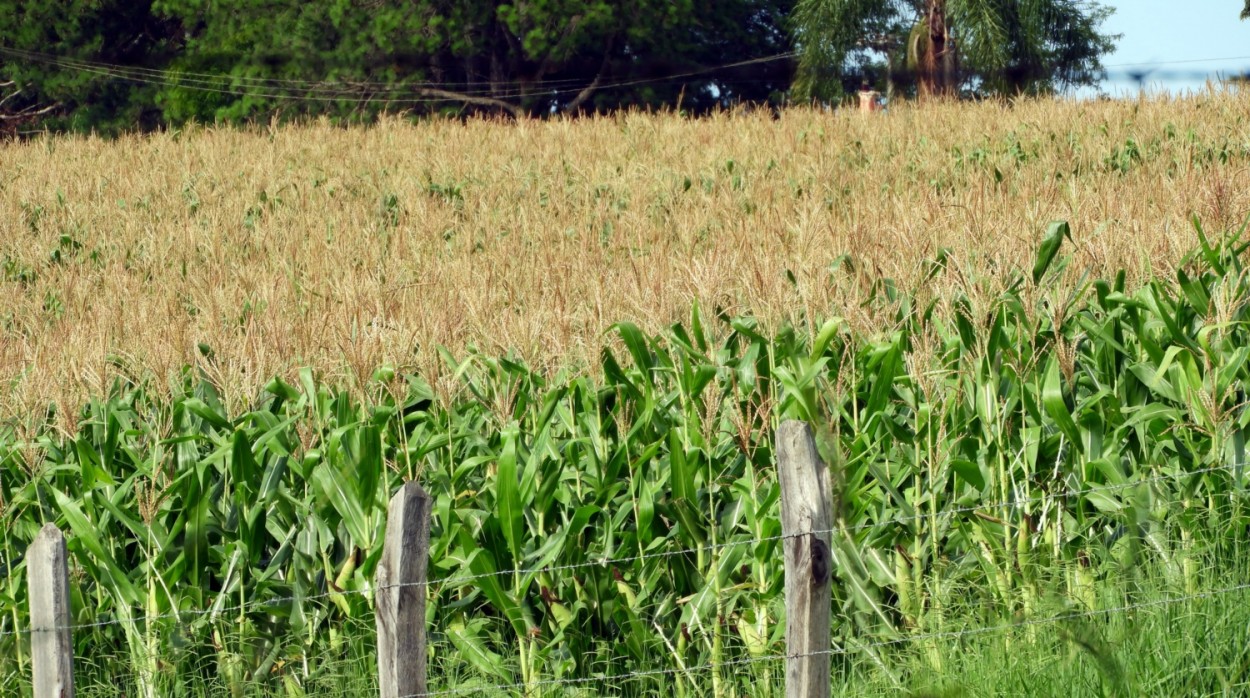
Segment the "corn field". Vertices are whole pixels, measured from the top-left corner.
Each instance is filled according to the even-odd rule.
[[[779,650],[782,575],[771,434],[780,419],[797,418],[816,424],[824,457],[833,464],[840,525],[834,545],[836,638],[894,638],[943,626],[947,614],[995,619],[1033,611],[1048,596],[1094,606],[1097,581],[1146,560],[1182,588],[1196,589],[1209,562],[1242,558],[1250,520],[1239,495],[1245,486],[1246,277],[1240,238],[1206,242],[1178,268],[1176,278],[1128,288],[1122,278],[1089,281],[1064,297],[1042,292],[1066,263],[1067,224],[1055,223],[1044,236],[1033,268],[1020,271],[1007,291],[989,300],[963,294],[924,302],[885,278],[869,301],[895,317],[895,331],[873,338],[854,338],[840,317],[820,319],[767,336],[751,318],[710,315],[693,306],[689,319],[651,337],[626,322],[613,328],[624,351],[603,350],[599,381],[568,372],[545,378],[511,357],[443,355],[462,392],[445,403],[419,377],[381,368],[359,397],[327,385],[306,369],[292,385],[275,378],[253,397],[248,411],[229,413],[211,382],[189,370],[175,399],[155,398],[144,385],[122,381],[83,409],[76,434],[47,430],[33,441],[0,435],[6,567],[20,569],[21,553],[43,522],[58,522],[71,532],[76,623],[118,621],[78,635],[81,651],[129,657],[136,691],[154,692],[164,676],[197,671],[240,686],[284,686],[293,695],[312,679],[306,655],[339,651],[343,629],[370,623],[370,587],[381,548],[386,500],[399,483],[416,477],[435,498],[430,627],[448,655],[483,676],[521,682],[661,665],[678,667]],[[4,631],[25,627],[23,575],[3,580]],[[26,670],[21,634],[4,636],[4,673],[15,677]],[[941,255],[929,267],[932,278],[955,272]],[[761,679],[739,672],[713,679],[733,685]],[[572,575],[545,570],[581,564]],[[708,341],[712,323],[725,339]]]
[[[927,291],[976,283],[976,293],[998,294],[1010,283],[1010,269],[1030,266],[1040,234],[1053,219],[1070,222],[1074,263],[1055,283],[1071,291],[1084,271],[1109,280],[1123,269],[1133,287],[1156,276],[1170,278],[1182,257],[1198,244],[1189,220],[1196,213],[1212,231],[1235,231],[1250,208],[1250,93],[1242,91],[1138,102],[1068,102],[1053,100],[892,108],[887,119],[798,108],[780,113],[728,113],[697,121],[666,114],[511,124],[487,121],[384,122],[376,127],[341,129],[322,124],[244,130],[205,127],[117,139],[50,136],[0,146],[0,384],[9,390],[0,417],[22,425],[54,403],[59,427],[71,432],[81,404],[105,394],[116,376],[139,381],[168,396],[178,392],[181,366],[196,366],[220,388],[232,411],[246,409],[244,398],[276,375],[294,384],[300,368],[312,366],[328,381],[359,392],[379,365],[422,375],[445,398],[458,389],[437,349],[516,356],[544,375],[575,368],[599,378],[599,351],[612,324],[629,320],[652,335],[687,317],[695,300],[705,311],[752,316],[771,333],[817,316],[839,314],[857,335],[889,333],[894,319],[863,300],[883,277],[918,289],[930,262],[945,248],[962,272],[937,278]]]
[[[833,475],[837,525],[833,535],[835,682],[896,692],[960,666],[943,633],[1133,602],[1151,584],[1195,596],[1242,570],[1250,533],[1245,471],[1250,345],[1246,165],[1250,158],[1244,94],[1178,101],[1077,105],[937,105],[934,120],[904,109],[873,125],[841,114],[723,115],[694,124],[666,115],[543,124],[384,124],[369,132],[309,126],[252,133],[210,130],[119,141],[50,137],[0,148],[18,161],[64,156],[82,175],[59,189],[67,170],[23,164],[0,183],[6,224],[1,285],[14,301],[0,310],[0,369],[8,394],[0,424],[0,677],[6,686],[30,683],[25,549],[45,522],[68,532],[76,665],[84,695],[355,695],[373,692],[373,586],[391,493],[415,479],[435,498],[428,595],[432,685],[440,690],[531,695],[583,695],[551,681],[609,681],[625,695],[779,695],[778,665],[759,660],[785,652],[780,527],[772,434],[783,419],[807,420]],[[336,173],[296,172],[286,159],[308,133],[368,141],[365,155],[443,137],[438,153],[462,153],[510,127],[507,140],[481,164],[459,157],[390,191],[399,163],[365,164],[358,152]],[[1249,665],[1237,654],[1220,673],[1171,673],[1141,691],[1183,695],[1245,685]],[[1101,649],[1108,628],[1065,626],[1064,636],[1098,659],[1104,688],[1128,681]],[[109,156],[141,157],[146,147],[159,193],[103,167]],[[1027,624],[984,657],[1057,641]],[[272,161],[226,158],[268,138]],[[689,170],[659,139],[686,153],[709,141]],[[1129,643],[1145,612],[1117,622]],[[1219,646],[1245,647],[1234,622]]]

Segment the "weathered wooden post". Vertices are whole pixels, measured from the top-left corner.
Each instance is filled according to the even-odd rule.
[[[408,482],[391,498],[383,552],[376,574],[377,595],[376,600],[377,646],[381,698],[400,698],[425,694],[427,690],[426,673],[426,586],[429,550],[431,499],[416,482]]]
[[[72,663],[69,584],[66,545],[62,532],[50,522],[43,527],[29,548],[26,556],[31,626],[31,652],[34,698],[73,698],[75,694]]]
[[[830,662],[831,634],[831,560],[832,496],[827,469],[818,452],[809,425],[798,421],[788,421],[780,425],[776,435],[776,450],[781,499],[781,514],[784,560],[784,585],[786,608],[786,672],[785,689],[787,698],[828,698],[831,690]]]

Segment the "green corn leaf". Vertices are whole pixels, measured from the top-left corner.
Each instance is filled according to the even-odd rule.
[[[690,464],[678,430],[673,428],[669,433],[670,490],[674,500],[694,502],[696,489],[695,480],[697,468]]]
[[[706,352],[709,345],[703,325],[699,304],[697,299],[692,302],[691,317],[691,334],[695,343],[701,352]]]
[[[230,422],[217,411],[213,409],[201,400],[194,398],[188,398],[182,401],[182,405],[195,415],[219,430],[225,431],[231,428]]]
[[[315,467],[312,474],[314,483],[320,495],[330,502],[343,523],[356,546],[367,549],[373,546],[372,531],[358,497],[348,480],[330,463],[322,462]]]
[[[62,515],[74,535],[90,555],[94,563],[103,567],[107,573],[111,586],[111,591],[119,597],[119,603],[134,605],[141,603],[141,596],[127,575],[104,546],[98,534],[99,528],[88,518],[74,501],[58,489],[50,488]]]
[[[257,500],[262,503],[267,503],[272,501],[277,493],[287,472],[289,459],[286,455],[275,458],[271,458],[269,464],[266,468],[257,496]]]
[[[1032,272],[1033,284],[1039,283],[1052,264],[1060,249],[1064,238],[1071,238],[1069,224],[1065,221],[1055,221],[1050,223],[1039,247],[1037,257]]]
[[[1057,360],[1053,356],[1048,359],[1042,393],[1042,403],[1047,413],[1053,420],[1072,445],[1077,446],[1081,444],[1080,434],[1064,399],[1061,377]]]
[[[517,442],[519,438],[519,429],[515,426],[509,426],[504,430],[502,450],[498,462],[498,469],[495,486],[495,511],[509,551],[514,562],[519,565],[522,559],[523,533],[524,522],[520,490],[517,457]]]
[[[635,324],[627,322],[614,324],[610,329],[619,335],[632,357],[637,368],[645,373],[653,368],[655,358],[649,346],[646,337]]]
[[[1101,512],[1113,514],[1117,513],[1124,509],[1125,505],[1117,498],[1107,493],[1095,491],[1085,493],[1084,499],[1092,504]]]
[[[829,346],[837,336],[844,323],[843,319],[839,317],[834,317],[824,322],[817,334],[812,346],[810,354],[812,358],[823,357]]]
[[[264,390],[273,395],[289,402],[296,402],[300,398],[300,394],[298,390],[284,382],[281,378],[275,377],[265,385]]]
[[[865,413],[870,416],[883,414],[893,393],[893,384],[902,362],[902,349],[901,342],[895,341],[890,346],[876,371],[872,376],[872,387],[865,409]]]
[[[259,487],[261,474],[258,466],[252,454],[249,436],[241,430],[236,430],[233,435],[230,462],[230,474],[235,490],[236,503],[242,506],[251,500],[252,495]]]
[[[1163,322],[1169,333],[1171,341],[1195,351],[1200,350],[1195,341],[1182,329],[1180,324],[1179,309],[1175,308],[1170,301],[1167,291],[1156,282],[1153,282],[1144,289],[1141,294],[1153,315]]]
[[[476,577],[472,584],[481,590],[494,607],[507,618],[517,637],[527,637],[529,628],[534,626],[527,618],[518,600],[506,591],[501,583],[502,577],[493,558],[487,550],[483,549],[471,538],[467,532],[462,530],[460,544],[462,548],[475,551],[468,559],[470,573]]]
[[[985,479],[980,467],[974,462],[963,458],[951,460],[951,466],[957,476],[975,490],[979,492],[983,490],[985,486]]]
[[[1206,316],[1211,304],[1210,297],[1205,287],[1197,280],[1191,279],[1183,268],[1177,268],[1177,278],[1179,286],[1192,307],[1201,318]]]
[[[512,679],[503,669],[503,658],[498,654],[489,650],[480,634],[481,623],[475,623],[472,631],[463,622],[458,621],[450,624],[446,627],[446,633],[448,638],[456,648],[459,657],[467,661],[477,670],[504,682]]]
[[[1216,274],[1221,276],[1225,275],[1226,271],[1221,259],[1220,251],[1211,245],[1199,218],[1195,213],[1191,218],[1191,222],[1199,239],[1201,252],[1208,265]]]
[[[93,492],[91,497],[94,503],[108,512],[111,517],[123,525],[128,532],[138,541],[148,542],[153,531],[141,521],[122,508],[125,503],[116,501],[100,492]],[[115,496],[120,500],[125,492],[120,490]],[[129,480],[127,484],[133,488],[133,484]],[[154,542],[158,545],[162,544],[160,540]]]
[[[74,442],[80,468],[80,472],[84,488],[90,490],[98,486],[115,486],[116,483],[108,472],[100,466],[99,456],[84,435]]]
[[[382,449],[382,436],[377,426],[370,424],[362,426],[356,433],[357,443],[354,476],[356,483],[358,500],[365,513],[372,511],[378,491],[379,484],[386,476],[388,472]]]

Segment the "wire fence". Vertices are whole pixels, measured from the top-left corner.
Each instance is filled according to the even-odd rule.
[[[935,641],[958,642],[973,638],[980,638],[1032,628],[1042,628],[1080,621],[1128,615],[1135,612],[1173,607],[1235,594],[1250,592],[1250,583],[1241,583],[1215,589],[1111,606],[1106,608],[1075,610],[1039,617],[1024,618],[976,627],[910,633],[890,638],[839,644],[835,641],[827,650],[801,653],[771,653],[758,656],[745,656],[721,661],[573,677],[553,678],[539,678],[526,682],[518,681],[491,683],[475,680],[464,685],[455,685],[419,693],[404,694],[399,698],[436,698],[480,694],[522,694],[556,688],[577,688],[604,685],[619,688],[631,682],[646,680],[685,680],[693,683],[696,677],[711,672],[782,663],[792,659],[824,656],[845,657],[873,651]],[[376,685],[367,677],[355,677],[353,687],[327,691],[309,690],[304,695],[358,695],[376,690]]]
[[[429,698],[460,695],[488,690],[504,692],[617,681],[626,681],[643,678],[658,678],[772,662],[778,662],[807,657],[848,655],[855,652],[890,647],[908,643],[936,640],[952,640],[1085,619],[1190,602],[1250,590],[1250,582],[1214,590],[1122,605],[1114,608],[1079,611],[1042,618],[1024,619],[1007,623],[970,629],[916,633],[901,637],[858,644],[854,647],[835,647],[819,652],[788,654],[773,654],[691,666],[639,671],[606,677],[582,677],[563,679],[545,679],[537,681],[446,689],[405,695],[400,698]]]
[[[147,616],[114,618],[86,623],[52,627],[48,631],[92,629],[116,625],[147,624],[167,620],[184,620],[202,616],[223,617],[292,603],[316,601],[354,595],[371,596],[383,590],[416,587],[452,588],[466,586],[489,579],[523,577],[542,573],[555,574],[595,568],[608,569],[645,561],[719,552],[733,548],[779,542],[798,537],[839,533],[854,534],[870,530],[998,510],[1016,510],[1025,507],[1135,489],[1164,482],[1219,473],[1228,473],[1238,478],[1243,477],[1247,463],[1235,462],[1190,470],[1149,476],[1107,485],[1068,489],[1057,492],[890,517],[884,520],[841,526],[798,534],[786,534],[734,540],[699,546],[617,557],[606,557],[574,563],[510,569],[390,585],[372,585],[357,589],[345,589],[269,598],[232,605],[215,605],[209,608],[182,610]],[[29,628],[0,631],[0,638],[31,633]],[[1235,496],[1243,491],[1233,488],[1224,493]]]

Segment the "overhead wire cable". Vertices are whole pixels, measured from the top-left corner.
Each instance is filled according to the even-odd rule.
[[[351,88],[336,87],[323,83],[311,83],[303,93],[268,86],[265,91],[255,91],[242,87],[223,85],[220,81],[233,80],[232,76],[183,78],[177,71],[156,71],[139,73],[128,67],[82,61],[0,47],[0,53],[65,69],[143,84],[183,88],[197,91],[246,97],[309,102],[333,102],[348,101],[405,105],[465,101],[462,97],[503,101],[511,98],[532,97],[550,97],[578,93],[588,88],[603,91],[650,84],[656,84],[706,75],[721,71],[790,59],[799,55],[793,51],[662,76],[627,79],[595,85],[593,81],[579,81],[577,86],[547,89],[523,87],[517,82],[510,83],[510,89],[503,91],[446,89],[466,83],[413,83],[396,85],[392,92],[375,95]],[[439,91],[447,94],[430,95]]]
[[[437,89],[467,86],[493,86],[499,81],[419,81],[403,83],[361,80],[317,80],[269,77],[190,71],[174,68],[152,68],[103,62],[13,48],[0,45],[0,52],[30,61],[135,74],[156,79],[173,79],[205,83],[254,83],[263,88],[327,90],[358,89],[392,90],[416,87]],[[584,84],[585,80],[581,78],[564,78],[551,80],[541,80],[526,84],[540,89],[542,85]]]
[[[1250,55],[1246,56],[1239,56],[1216,58],[1186,59],[1178,60],[1164,60],[1144,62],[1130,62],[1104,65],[1103,68],[1147,67],[1159,65],[1172,65],[1242,60],[1250,60]]]

